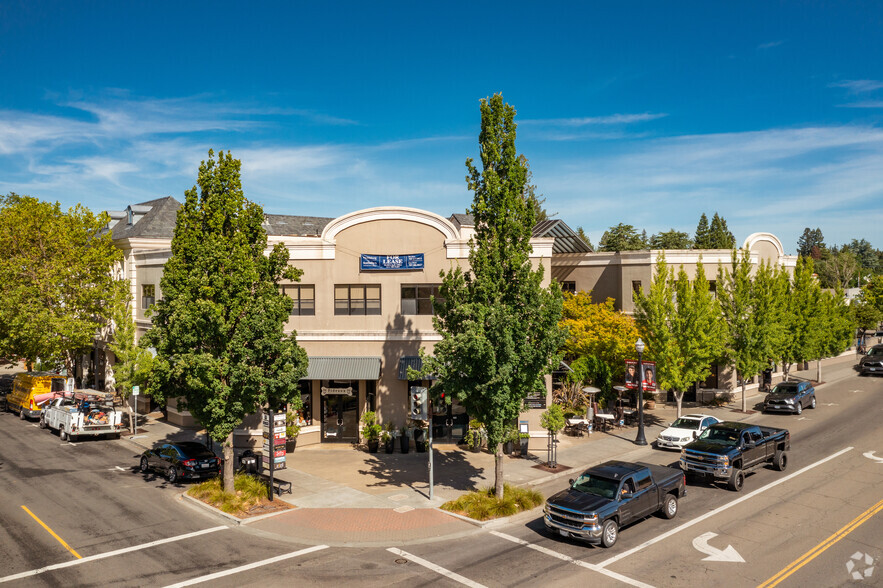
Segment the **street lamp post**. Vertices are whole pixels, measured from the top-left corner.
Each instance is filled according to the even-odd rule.
[[[643,414],[643,374],[642,355],[645,348],[644,342],[639,338],[635,344],[635,348],[638,354],[638,369],[637,374],[638,378],[637,393],[638,415],[638,430],[634,444],[644,446],[648,444],[645,436]]]

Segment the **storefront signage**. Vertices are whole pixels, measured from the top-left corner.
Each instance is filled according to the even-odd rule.
[[[339,388],[335,388],[321,387],[321,395],[324,396],[334,395],[353,396],[353,387]]]
[[[395,270],[422,270],[424,267],[424,254],[421,253],[417,254],[395,255],[384,255],[360,254],[360,271]]]

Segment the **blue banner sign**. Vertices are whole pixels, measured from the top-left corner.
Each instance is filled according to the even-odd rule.
[[[418,254],[396,255],[382,255],[360,254],[360,270],[364,271],[383,270],[422,270],[424,267],[424,253]]]

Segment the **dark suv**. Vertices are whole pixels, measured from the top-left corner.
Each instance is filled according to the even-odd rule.
[[[859,364],[860,375],[864,376],[870,374],[879,374],[883,375],[883,345],[875,345],[868,350],[867,354],[861,357]]]
[[[810,382],[806,381],[799,382],[795,381],[790,381],[777,384],[770,394],[766,396],[763,405],[763,412],[789,412],[797,414],[801,414],[804,407],[816,408],[816,398],[814,388]]]

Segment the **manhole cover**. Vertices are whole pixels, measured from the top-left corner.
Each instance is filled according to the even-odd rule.
[[[403,558],[399,558],[395,560],[396,565],[397,564],[404,564],[408,563],[408,560]]]

